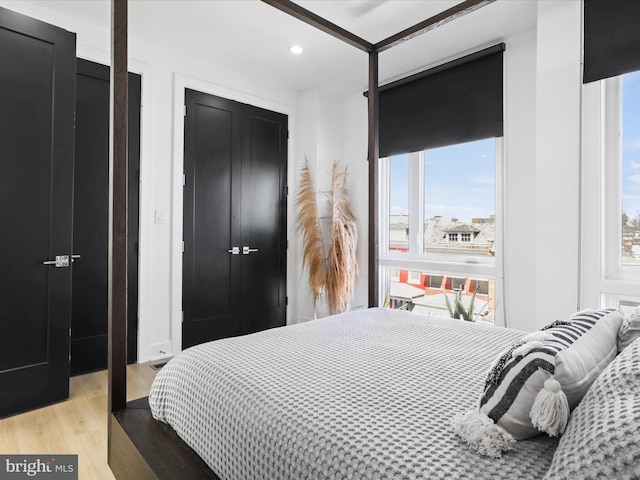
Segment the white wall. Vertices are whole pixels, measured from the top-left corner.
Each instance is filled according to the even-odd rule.
[[[353,308],[367,305],[368,211],[367,115],[367,102],[361,91],[345,97],[323,90],[313,89],[299,94],[297,105],[297,141],[296,150],[300,156],[291,164],[297,164],[295,172],[290,172],[296,188],[299,182],[299,169],[305,156],[309,162],[310,170],[318,196],[317,200],[321,219],[325,224],[329,214],[326,207],[327,195],[331,188],[330,175],[332,165],[335,160],[342,166],[346,166],[349,174],[348,179],[353,211],[357,219],[358,235],[357,254],[360,274],[356,286],[355,296],[351,304]],[[302,272],[299,266],[295,281],[299,283],[292,322],[299,322],[314,318],[314,312],[307,271]],[[296,250],[290,255],[295,265],[300,265],[300,243],[296,232],[294,245]],[[319,316],[326,315],[326,307],[319,303],[315,313]],[[325,244],[329,239],[328,230],[323,230]],[[296,200],[290,197],[291,203]]]
[[[551,321],[564,318],[573,313],[579,308],[579,230],[581,119],[581,2],[538,2],[536,90],[536,163],[535,180],[536,186],[535,251],[536,273],[535,304],[537,326],[541,326]]]

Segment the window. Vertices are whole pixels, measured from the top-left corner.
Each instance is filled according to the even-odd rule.
[[[424,198],[424,253],[462,253],[487,256],[489,251],[489,242],[495,240],[495,187],[496,143],[495,139],[483,140],[433,149],[424,152],[423,194]],[[456,245],[454,250],[447,244],[462,242],[468,244],[463,247]],[[447,241],[442,241],[445,236]]]
[[[622,310],[625,315],[626,316],[632,313],[636,308],[640,307],[640,301],[619,300],[618,307]]]
[[[640,303],[640,131],[637,126],[640,122],[640,72],[633,72],[585,85],[583,151],[584,171],[582,207],[583,214],[582,255],[583,260],[581,302],[584,307],[623,307]]]
[[[480,277],[482,281],[477,295],[489,296],[489,282],[495,283],[496,201],[496,178],[500,170],[496,167],[501,164],[501,139],[493,138],[385,158],[381,159],[380,178],[381,191],[380,260],[381,298],[385,298],[390,290],[390,282],[420,286],[426,296],[456,291],[470,300],[473,292],[466,279]],[[426,302],[429,306],[411,310],[436,312],[434,297],[427,300],[416,297],[411,300],[416,306]],[[495,298],[485,298],[486,312],[482,319],[493,323]],[[420,293],[394,284],[395,297],[401,298],[400,289],[407,295]],[[421,283],[420,274],[430,277]],[[496,290],[493,286],[491,291],[495,297]],[[446,308],[439,313],[447,315]]]
[[[443,278],[445,278],[441,275],[429,275],[429,280],[428,287],[431,289],[440,289],[442,288]]]
[[[409,154],[396,156],[388,158],[389,166],[389,234],[388,251],[399,252],[407,252],[409,241],[409,174]]]
[[[495,309],[495,295],[489,294],[495,291],[495,280],[480,280],[434,274],[430,272],[418,271],[406,271],[400,270],[398,275],[399,281],[390,281],[389,286],[389,305],[393,308],[400,308],[417,313],[449,317],[447,306],[447,299],[451,303],[458,294],[464,307],[470,308],[473,293],[476,292],[473,307],[475,321],[486,323],[493,323],[493,313]],[[411,279],[425,278],[425,287],[412,283]]]
[[[622,76],[622,98],[621,107],[622,111],[621,183],[622,210],[621,217],[621,268],[640,268],[640,131],[638,127],[640,123],[640,72],[635,72]]]
[[[399,270],[395,269],[390,269],[389,273],[390,277],[390,281],[395,282],[400,282],[400,274]]]
[[[408,283],[420,285],[421,283],[420,272],[410,271],[409,270],[408,277]]]
[[[474,280],[475,286],[476,289],[477,287],[477,293],[480,295],[488,295],[489,293],[489,281],[485,280]]]

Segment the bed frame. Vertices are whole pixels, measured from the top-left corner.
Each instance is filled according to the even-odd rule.
[[[112,0],[111,19],[111,94],[110,197],[109,281],[108,434],[108,463],[115,477],[120,480],[168,479],[219,479],[193,450],[184,443],[170,427],[153,419],[146,398],[126,403],[127,327],[127,107],[128,8],[127,0]],[[451,8],[375,44],[370,43],[289,0],[261,0],[266,3],[367,53],[369,58],[368,123],[369,199],[368,306],[378,306],[378,168],[379,144],[378,101],[379,97],[378,62],[379,53],[495,1],[491,0],[466,0]]]

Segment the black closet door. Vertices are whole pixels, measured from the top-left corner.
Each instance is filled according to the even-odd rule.
[[[69,337],[71,302],[71,278],[73,182],[75,82],[75,34],[16,13],[0,8],[0,313],[0,417],[35,408],[68,398],[69,390]]]
[[[185,145],[184,168],[184,202],[183,307],[183,348],[208,341],[240,334],[240,255],[228,251],[240,245],[240,216],[241,146],[242,110],[240,105],[234,102],[191,90],[186,90]]]
[[[110,70],[107,66],[78,58],[76,84],[76,138],[74,180],[75,189],[74,202],[74,253],[80,257],[74,260],[73,269],[71,357],[71,374],[73,375],[107,368],[108,318],[108,239],[109,217],[109,134]],[[128,157],[129,182],[128,189],[128,363],[135,362],[137,354],[138,258],[137,247],[138,243],[140,139],[140,114],[141,76],[129,72],[128,118],[129,130]]]
[[[241,297],[247,301],[242,301],[242,333],[249,333],[284,325],[286,316],[286,174],[288,123],[285,115],[245,105],[243,114],[241,243],[243,251],[241,266]]]
[[[203,342],[284,325],[286,321],[286,205],[287,116],[191,90],[186,90],[184,218],[183,292],[183,348]]]

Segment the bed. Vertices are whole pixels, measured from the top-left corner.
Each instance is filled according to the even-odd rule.
[[[238,479],[419,478],[508,478],[529,479],[542,478],[548,469],[558,441],[545,435],[517,443],[512,451],[498,459],[482,456],[470,450],[452,431],[453,416],[476,407],[490,365],[500,351],[523,336],[524,332],[388,309],[361,310],[245,336],[211,342],[183,351],[168,363],[156,377],[148,400],[155,419],[168,423],[222,480]]]

